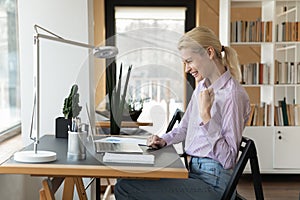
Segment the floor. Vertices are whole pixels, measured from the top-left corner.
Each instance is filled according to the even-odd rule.
[[[262,175],[263,183],[263,188],[264,196],[265,200],[300,200],[299,196],[300,192],[300,175],[280,174],[272,175],[274,174],[264,174]],[[239,194],[243,196],[245,199],[250,200],[256,200],[255,195],[252,183],[252,180],[250,175],[244,175],[240,180],[238,186],[238,190]],[[107,200],[115,200],[114,195],[110,195],[109,199]]]
[[[300,188],[300,175],[288,174],[275,174],[277,175],[271,174],[263,174],[262,177],[263,185],[263,189],[265,200],[299,200]],[[254,200],[255,196],[253,187],[251,177],[250,175],[244,175],[240,180],[238,186],[238,190],[239,194],[240,194],[248,200]]]

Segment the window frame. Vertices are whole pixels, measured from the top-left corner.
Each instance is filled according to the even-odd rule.
[[[21,115],[20,117],[20,122],[12,124],[11,125],[11,126],[5,129],[1,130],[0,131],[0,144],[4,141],[10,138],[19,134],[21,134]],[[16,34],[15,32],[16,40],[16,60],[18,71],[18,73],[17,78],[19,79],[18,81],[20,85],[20,71],[19,52],[19,40],[18,36],[19,32],[18,31],[19,27],[18,16],[18,2],[17,0],[13,0],[15,4],[15,16]],[[20,95],[19,93],[19,97],[20,99]],[[19,88],[20,88],[20,86],[19,84]],[[18,100],[19,99],[15,100],[18,101]],[[20,90],[19,91],[20,93]]]

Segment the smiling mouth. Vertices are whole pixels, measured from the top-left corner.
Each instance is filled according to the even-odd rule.
[[[197,72],[193,72],[189,73],[194,77],[197,77],[198,76],[198,72],[196,71]]]

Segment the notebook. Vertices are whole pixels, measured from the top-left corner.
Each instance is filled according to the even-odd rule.
[[[103,162],[114,163],[124,163],[133,164],[131,163],[138,164],[154,164],[155,159],[154,155],[150,155],[134,154],[123,154],[109,153],[105,153],[105,154],[103,157]]]
[[[107,152],[112,153],[131,153],[142,154],[143,152],[143,151],[138,144],[139,143],[120,143],[108,142],[96,140],[94,139],[95,133],[94,135],[94,130],[91,124],[91,119],[89,113],[87,104],[86,103],[86,107],[89,124],[91,128],[93,142],[94,144],[96,153],[103,153]]]

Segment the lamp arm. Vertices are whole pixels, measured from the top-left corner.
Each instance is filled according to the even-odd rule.
[[[52,32],[38,25],[34,25],[34,28],[37,34],[38,34],[38,28],[50,34],[55,36],[55,37],[63,39],[63,38]]]
[[[97,48],[95,46],[88,44],[83,43],[70,40],[64,39],[60,37],[55,37],[51,36],[38,33],[37,33],[35,37],[37,38],[41,38],[50,40],[64,43],[77,46],[83,47],[91,49]]]

